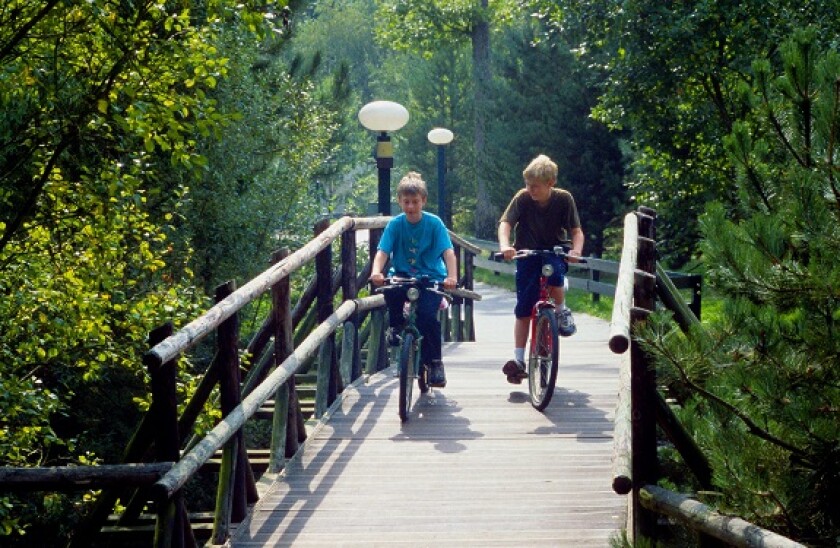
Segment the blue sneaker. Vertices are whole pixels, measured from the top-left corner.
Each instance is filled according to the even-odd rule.
[[[430,387],[444,388],[447,382],[446,379],[443,362],[440,360],[433,360],[429,367],[429,372],[428,383]]]

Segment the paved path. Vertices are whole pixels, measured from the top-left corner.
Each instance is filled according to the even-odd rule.
[[[476,304],[477,343],[447,343],[443,349],[449,386],[417,398],[409,423],[401,424],[397,415],[397,382],[389,370],[348,389],[326,423],[315,430],[300,454],[268,489],[232,539],[232,546],[535,546],[606,547],[622,526],[626,500],[611,491],[612,420],[617,394],[619,359],[607,349],[608,322],[577,314],[578,334],[562,341],[558,390],[544,415],[531,408],[526,396],[527,384],[515,386],[508,384],[499,369],[512,353],[512,294],[482,285],[484,300]]]

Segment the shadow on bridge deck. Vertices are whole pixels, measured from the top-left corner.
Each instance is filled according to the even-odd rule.
[[[607,348],[608,323],[577,314],[578,334],[562,341],[558,390],[545,414],[535,411],[526,400],[527,384],[509,385],[499,369],[512,353],[512,294],[484,286],[476,289],[485,296],[476,306],[477,343],[446,343],[444,353],[449,386],[416,398],[409,423],[401,424],[397,415],[397,382],[389,369],[349,388],[324,424],[315,427],[303,449],[268,489],[232,538],[232,546],[360,546],[399,545],[501,546],[606,546],[623,525],[626,500],[611,491],[612,415],[616,403],[619,358]]]

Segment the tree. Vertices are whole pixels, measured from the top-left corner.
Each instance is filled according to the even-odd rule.
[[[547,29],[545,24],[539,17],[510,27],[497,46],[497,83],[494,89],[495,102],[490,115],[488,179],[499,181],[492,190],[493,203],[504,208],[515,192],[523,186],[521,171],[537,154],[546,153],[559,165],[558,186],[573,192],[587,239],[586,251],[600,257],[604,248],[604,231],[611,226],[619,226],[628,201],[623,183],[624,166],[617,136],[591,117],[591,109],[597,98],[595,90],[589,87],[588,75],[559,35],[547,40],[541,39]]]
[[[231,118],[220,138],[210,137],[201,139],[197,147],[208,164],[188,194],[183,213],[183,235],[194,250],[192,264],[200,283],[208,294],[219,284],[230,279],[248,280],[264,270],[271,252],[280,244],[291,245],[306,241],[316,218],[326,212],[316,190],[319,179],[336,146],[330,140],[338,130],[338,109],[318,94],[310,75],[291,75],[282,55],[285,37],[267,36],[259,47],[247,47],[249,32],[234,27],[223,32],[216,47],[228,60],[228,75],[211,93],[220,112]]]
[[[662,324],[645,338],[665,378],[681,385],[691,396],[680,414],[711,458],[715,483],[723,495],[715,500],[719,507],[812,545],[833,545],[840,534],[840,348],[837,335],[840,312],[840,262],[840,191],[837,146],[840,130],[840,55],[835,51],[822,54],[817,30],[799,31],[782,44],[773,60],[759,59],[752,65],[752,85],[742,87],[740,104],[747,116],[734,122],[724,143],[739,184],[734,216],[730,207],[715,202],[700,221],[710,284],[726,298],[725,313],[718,324],[696,329],[689,338],[673,337]]]
[[[512,2],[497,0],[491,4],[488,0],[478,0],[471,2],[452,0],[381,0],[379,14],[383,23],[378,29],[381,41],[395,48],[418,53],[427,57],[433,52],[444,48],[456,48],[467,40],[470,44],[472,53],[473,115],[473,139],[475,194],[475,232],[478,237],[494,238],[499,211],[491,201],[486,177],[487,167],[486,131],[492,79],[490,51],[490,37],[491,23],[501,25],[510,19],[515,10]]]
[[[839,2],[747,1],[662,2],[647,0],[633,3],[597,2],[539,2],[544,5],[560,5],[562,10],[543,9],[552,14],[558,27],[579,37],[579,51],[587,63],[596,68],[603,92],[595,115],[607,125],[629,131],[636,159],[630,188],[638,200],[659,210],[660,248],[676,267],[691,258],[698,235],[697,220],[708,200],[718,200],[731,205],[737,196],[735,176],[722,145],[723,139],[732,129],[735,122],[748,114],[739,100],[738,87],[751,80],[750,68],[753,58],[773,58],[781,42],[793,29],[812,24],[828,36],[834,36],[840,25]]]
[[[272,19],[265,7],[222,1],[190,10],[157,2],[116,3],[105,0],[69,2],[13,0],[0,7],[0,263],[0,377],[3,385],[0,412],[4,418],[0,438],[0,462],[21,466],[116,461],[147,396],[139,356],[146,347],[146,333],[167,319],[182,324],[186,315],[194,315],[198,299],[191,285],[188,246],[177,250],[180,207],[195,173],[206,165],[197,148],[200,139],[216,135],[235,114],[219,112],[209,93],[229,70],[215,43],[220,29],[229,24],[270,32]],[[25,536],[30,544],[55,544],[85,506],[61,494],[11,506],[5,495],[0,506],[4,535]],[[184,372],[181,389],[186,391],[191,376]]]

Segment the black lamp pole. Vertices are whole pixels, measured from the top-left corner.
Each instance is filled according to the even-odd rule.
[[[440,217],[446,226],[449,227],[451,223],[449,212],[447,208],[445,177],[445,145],[438,145],[437,162],[438,188],[438,209]]]
[[[391,216],[391,202],[390,189],[391,171],[394,162],[393,157],[393,146],[390,137],[386,132],[382,132],[377,138],[376,151],[376,159],[378,171],[378,212],[384,216]]]

